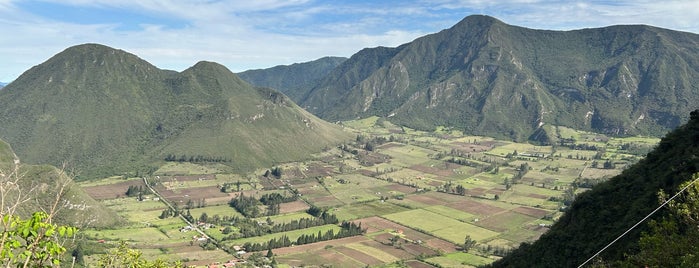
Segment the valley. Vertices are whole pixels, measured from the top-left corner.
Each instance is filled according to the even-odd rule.
[[[128,220],[127,224],[112,228],[85,228],[80,232],[88,249],[116,247],[121,240],[142,251],[147,259],[182,260],[185,264],[203,267],[213,263],[246,262],[259,265],[276,263],[281,267],[330,265],[334,267],[471,267],[490,263],[520,244],[536,240],[561,216],[576,194],[619,173],[654,147],[660,139],[640,137],[619,138],[548,125],[547,133],[558,133],[550,138],[555,146],[540,146],[469,135],[444,127],[428,132],[397,126],[382,118],[371,117],[366,119],[340,122],[344,130],[357,138],[336,147],[329,147],[302,162],[287,162],[243,174],[233,173],[225,166],[214,163],[167,162],[145,179],[120,176],[78,183],[90,196]],[[87,263],[95,261],[103,251],[95,250],[84,257]],[[464,243],[469,241],[469,249],[464,251]]]

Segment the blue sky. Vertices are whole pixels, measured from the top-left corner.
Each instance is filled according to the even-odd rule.
[[[85,43],[99,43],[131,52],[161,68],[181,71],[201,60],[215,61],[225,65],[234,72],[313,60],[325,56],[350,56],[365,47],[388,46],[393,47],[452,26],[468,15],[483,14],[495,17],[509,24],[539,29],[564,30],[607,26],[617,24],[644,24],[699,34],[699,0],[649,1],[645,0],[595,1],[535,0],[444,0],[388,1],[240,0],[191,0],[187,1],[169,0],[0,0],[0,81],[11,81],[29,68],[42,62],[70,46]]]

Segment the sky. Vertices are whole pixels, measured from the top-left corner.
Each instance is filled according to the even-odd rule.
[[[349,57],[363,48],[381,46],[394,47],[411,41],[419,37],[451,27],[467,16],[477,14],[492,16],[508,24],[537,29],[568,30],[623,24],[643,24],[699,34],[699,0],[631,0],[579,1],[557,0],[422,0],[336,1],[314,0],[46,0],[0,0],[0,82],[10,82],[31,67],[41,63],[70,46],[87,43],[99,43],[130,52],[162,69],[181,71],[202,60],[218,62],[226,66],[233,72],[270,67],[314,60],[326,56],[338,56]]]

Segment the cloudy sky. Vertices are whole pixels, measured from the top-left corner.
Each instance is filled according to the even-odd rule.
[[[387,0],[379,1],[265,0],[0,0],[0,81],[7,82],[14,79],[27,69],[42,62],[70,46],[85,43],[99,43],[131,52],[161,68],[181,71],[201,60],[215,61],[225,65],[234,72],[313,60],[325,56],[350,56],[364,47],[397,46],[424,35],[450,27],[468,15],[483,14],[495,17],[509,24],[539,29],[564,30],[606,26],[616,24],[645,24],[699,34],[699,0],[627,0],[611,1],[525,0]]]

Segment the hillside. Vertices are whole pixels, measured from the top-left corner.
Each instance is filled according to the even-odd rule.
[[[21,164],[20,159],[16,157],[8,144],[0,139],[0,181],[5,186],[0,189],[5,206],[9,208],[19,200],[23,200],[16,210],[16,214],[26,218],[36,211],[50,211],[51,206],[56,202],[57,194],[62,191],[61,200],[57,203],[58,211],[55,219],[61,223],[79,227],[112,227],[125,221],[114,212],[94,200],[77,185],[62,171],[53,166],[43,165],[31,165]]]
[[[324,57],[313,61],[288,65],[281,65],[266,69],[248,70],[236,74],[242,79],[255,86],[272,88],[280,91],[290,97],[293,101],[298,101],[298,97],[308,88],[315,84],[322,78],[348,58],[341,57]]]
[[[373,115],[391,117],[391,121],[411,127],[428,130],[440,125],[454,126],[470,133],[526,141],[542,124],[552,124],[615,135],[639,134],[660,136],[687,120],[687,115],[699,104],[699,87],[693,82],[699,80],[699,35],[640,25],[627,25],[569,31],[537,30],[508,25],[491,17],[474,15],[443,31],[422,37],[396,48],[375,48],[362,50],[343,63],[300,98],[298,104],[329,121],[351,119]]]
[[[164,159],[226,164],[237,170],[249,170],[279,162],[299,159],[349,137],[338,127],[327,123],[301,109],[281,93],[274,90],[253,88],[221,65],[209,62],[201,62],[180,73],[160,69],[130,53],[96,44],[87,44],[69,48],[23,74],[0,92],[0,137],[12,145],[18,155],[27,163],[59,165],[64,163],[73,168],[81,179],[151,170]]]
[[[576,267],[582,263],[656,208],[659,204],[657,195],[660,190],[672,194],[677,193],[679,184],[691,180],[693,174],[699,171],[699,110],[695,110],[691,115],[689,122],[666,135],[655,149],[644,159],[608,181],[594,187],[589,191],[579,194],[566,213],[554,224],[550,230],[531,245],[525,244],[504,258],[494,263],[491,267]],[[607,261],[623,260],[626,253],[634,253],[638,248],[638,242],[641,232],[648,229],[648,220],[604,251],[601,257]],[[660,219],[669,212],[664,208],[650,219]]]

